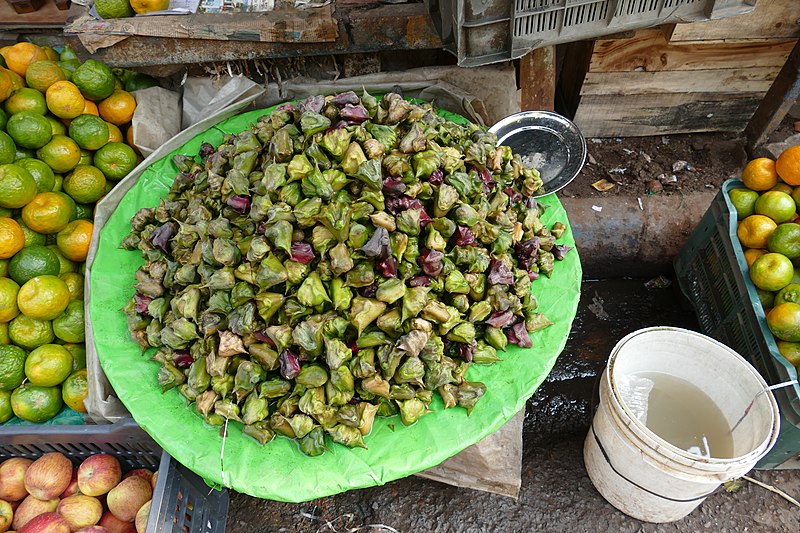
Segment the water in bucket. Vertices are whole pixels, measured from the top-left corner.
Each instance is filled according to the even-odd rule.
[[[626,404],[646,427],[665,441],[691,454],[707,458],[734,458],[731,429],[719,407],[698,387],[687,381],[662,372],[638,372],[627,376],[626,387],[621,388],[621,395]]]

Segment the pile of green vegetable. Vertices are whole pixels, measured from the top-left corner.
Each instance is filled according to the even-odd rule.
[[[158,348],[152,358],[161,364],[157,379],[164,391],[176,387],[209,424],[220,425],[227,419],[243,423],[243,432],[264,444],[278,434],[298,439],[302,452],[317,456],[325,450],[325,434],[345,446],[363,446],[375,416],[398,415],[407,426],[426,414],[436,391],[447,408],[458,405],[470,412],[487,388],[465,378],[470,364],[493,364],[509,342],[531,348],[530,333],[551,324],[537,309],[531,281],[550,273],[569,248],[555,242],[567,228],[561,223],[545,229],[539,218],[543,209],[533,197],[542,185],[536,170],[523,167],[520,156],[497,144],[496,136],[472,124],[458,125],[439,116],[433,105],[411,103],[395,92],[381,98],[349,92],[327,97],[317,96],[279,107],[242,133],[227,136],[219,147],[203,144],[197,157],[174,156],[178,172],[168,196],[155,208],[141,209],[131,220],[132,231],[120,246],[140,250],[146,262],[136,273],[136,292],[124,309],[132,337],[143,349]]]

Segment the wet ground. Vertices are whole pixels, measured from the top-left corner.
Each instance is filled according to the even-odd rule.
[[[232,494],[227,529],[228,533],[295,532],[301,533],[434,532],[611,531],[627,532],[710,531],[796,531],[800,509],[778,495],[747,480],[736,493],[717,492],[685,519],[669,524],[648,524],[629,517],[609,505],[594,488],[584,469],[582,447],[590,422],[596,377],[605,368],[606,360],[616,342],[628,333],[647,326],[666,325],[697,329],[694,314],[683,306],[676,283],[661,289],[647,288],[648,279],[584,280],[580,306],[566,347],[545,383],[528,402],[523,432],[522,486],[518,500],[412,477],[377,487],[354,491],[301,504],[289,504],[255,499],[241,494]],[[800,499],[800,470],[784,471],[751,471],[751,477]]]

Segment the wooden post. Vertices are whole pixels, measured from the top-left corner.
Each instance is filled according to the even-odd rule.
[[[520,72],[521,110],[525,111],[532,110],[554,110],[556,70],[555,47],[551,45],[533,50],[520,59]]]
[[[746,137],[748,153],[752,155],[756,148],[764,144],[770,133],[774,131],[797,100],[800,95],[800,40],[798,40],[785,63],[747,125],[744,131]]]

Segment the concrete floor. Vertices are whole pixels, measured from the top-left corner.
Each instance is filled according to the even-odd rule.
[[[736,493],[721,491],[711,496],[685,519],[669,524],[648,524],[626,516],[607,503],[595,489],[584,469],[582,447],[591,417],[595,382],[616,342],[626,334],[646,326],[668,325],[697,329],[693,313],[682,306],[677,284],[664,289],[646,289],[646,278],[606,280],[587,280],[583,282],[581,302],[567,346],[544,384],[528,402],[523,432],[522,486],[518,499],[462,488],[412,477],[369,489],[357,490],[300,504],[272,502],[232,493],[227,529],[228,533],[283,532],[405,532],[637,531],[650,532],[687,531],[796,531],[800,509],[771,491],[746,481]],[[800,470],[751,471],[751,477],[800,499]]]

